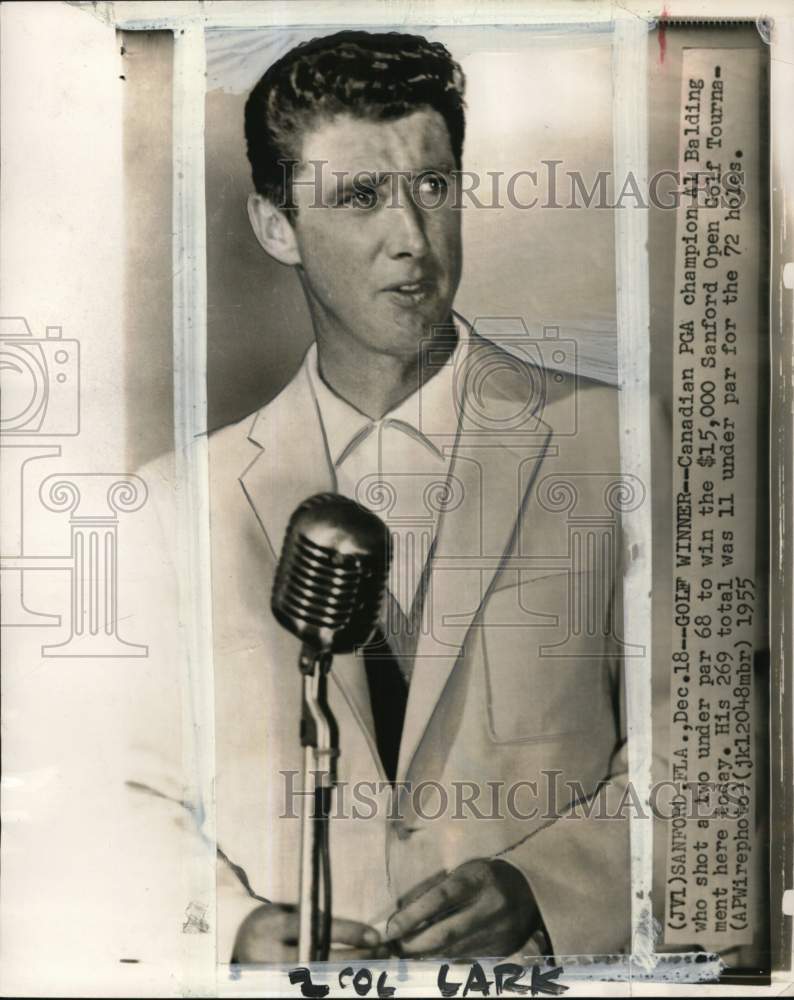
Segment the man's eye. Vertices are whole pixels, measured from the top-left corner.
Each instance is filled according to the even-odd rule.
[[[374,207],[377,201],[377,194],[373,189],[361,186],[357,186],[351,191],[347,192],[341,200],[340,204],[353,207],[368,209]]]
[[[436,197],[447,190],[449,186],[449,181],[445,176],[437,173],[428,173],[421,176],[418,180],[418,192],[423,195],[434,196]]]

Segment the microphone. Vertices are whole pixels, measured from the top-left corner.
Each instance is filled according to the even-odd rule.
[[[303,787],[311,790],[312,812],[306,796],[301,817],[301,850],[299,896],[298,961],[325,961],[329,958],[332,903],[328,820],[338,752],[338,729],[327,700],[326,676],[334,653],[349,653],[368,640],[376,628],[391,555],[391,534],[378,517],[352,500],[330,492],[312,496],[298,506],[289,521],[274,580],[271,609],[278,622],[303,642],[299,659],[303,688],[300,741],[304,750]]]
[[[297,507],[290,519],[274,581],[271,608],[278,622],[315,652],[325,654],[351,652],[371,638],[376,626],[386,584],[391,554],[391,536],[385,524],[374,514],[354,501],[337,494],[323,493],[308,498]]]

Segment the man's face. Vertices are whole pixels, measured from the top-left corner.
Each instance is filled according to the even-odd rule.
[[[460,216],[454,184],[454,159],[445,122],[438,112],[426,108],[392,121],[371,121],[343,114],[305,134],[299,171],[294,179],[310,183],[295,185],[295,234],[307,292],[319,340],[334,339],[354,349],[358,345],[396,356],[415,355],[422,339],[447,320],[460,278],[462,258]],[[322,177],[322,199],[316,198]]]

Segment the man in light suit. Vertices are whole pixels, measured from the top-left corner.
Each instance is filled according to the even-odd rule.
[[[256,192],[249,200],[250,222],[265,251],[300,274],[317,338],[296,376],[272,404],[210,437],[218,846],[224,857],[218,882],[219,960],[272,961],[293,956],[298,869],[299,683],[296,640],[277,625],[269,610],[269,590],[288,519],[299,502],[320,491],[342,492],[379,513],[393,531],[395,556],[377,664],[365,652],[334,658],[328,698],[339,727],[338,805],[331,826],[335,945],[351,954],[382,954],[385,947],[408,957],[615,953],[630,937],[628,821],[575,814],[598,793],[614,814],[626,786],[617,594],[620,503],[616,391],[545,367],[523,343],[508,351],[480,336],[452,311],[462,260],[458,181],[464,134],[463,74],[444,47],[415,35],[344,32],[293,48],[264,74],[246,106],[246,133]]]

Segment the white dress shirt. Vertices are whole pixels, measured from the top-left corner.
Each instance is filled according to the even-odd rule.
[[[320,376],[316,344],[312,345],[304,360],[322,424],[329,458],[336,480],[336,491],[355,500],[378,515],[392,532],[393,550],[389,589],[407,618],[411,617],[413,603],[437,530],[440,516],[450,496],[449,470],[458,424],[458,408],[455,401],[455,375],[463,361],[468,341],[464,324],[457,322],[458,342],[452,354],[422,386],[379,420],[372,420],[335,393]]]

